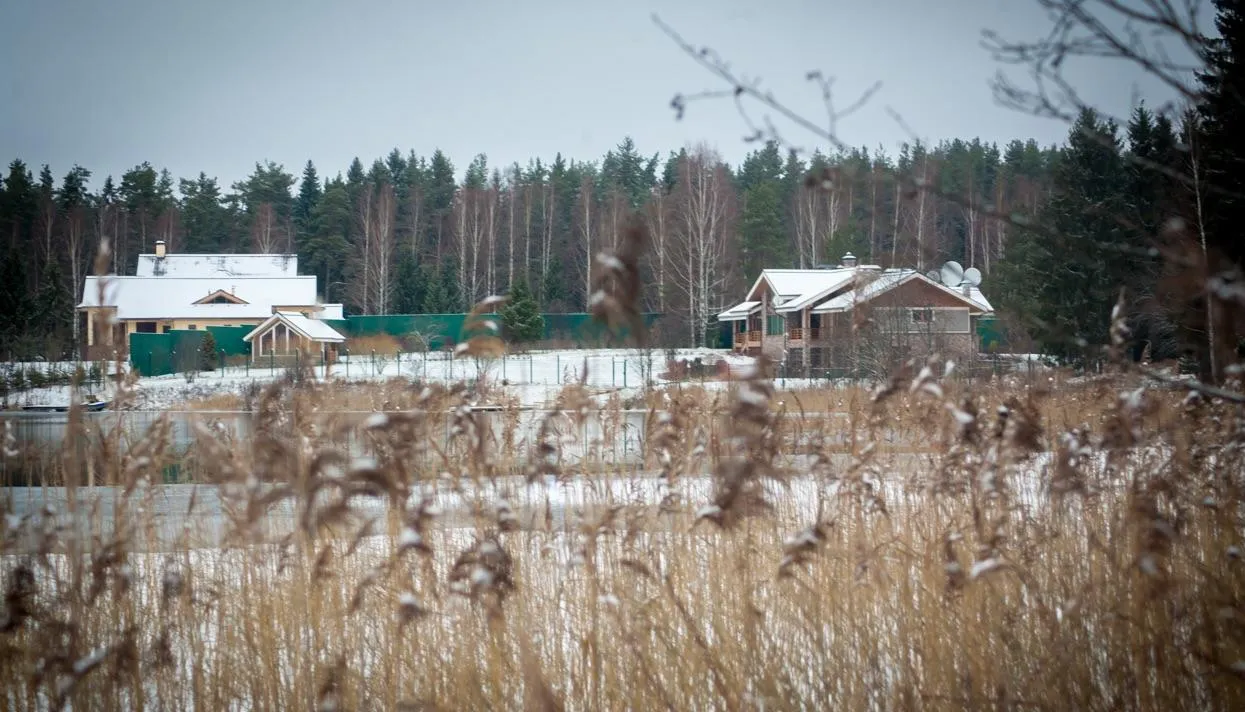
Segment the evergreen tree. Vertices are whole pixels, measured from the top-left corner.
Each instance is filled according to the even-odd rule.
[[[44,334],[57,337],[65,337],[72,325],[73,313],[74,309],[63,276],[59,261],[54,259],[46,264],[40,282],[40,288],[36,298],[34,314],[34,322]]]
[[[530,343],[541,339],[544,331],[544,321],[536,301],[525,280],[517,280],[509,295],[509,300],[503,306],[500,313],[504,338],[511,343]]]
[[[393,301],[393,309],[396,314],[414,314],[423,312],[427,303],[428,282],[425,271],[421,268],[417,255],[405,251],[399,261],[395,282]]]
[[[1216,13],[1215,23],[1220,37],[1208,40],[1206,70],[1198,75],[1202,91],[1199,107],[1201,135],[1195,138],[1203,162],[1204,184],[1214,189],[1204,192],[1205,241],[1210,260],[1210,269],[1217,272],[1245,266],[1245,241],[1240,237],[1241,225],[1245,223],[1245,84],[1245,0],[1212,0]],[[1238,331],[1239,319],[1230,318],[1236,309],[1229,304],[1215,301],[1213,325],[1219,364],[1241,344],[1243,334]],[[1203,364],[1203,373],[1209,373],[1208,364]]]
[[[313,211],[312,222],[317,230],[302,247],[302,253],[307,256],[303,269],[309,269],[321,279],[320,285],[325,291],[325,298],[331,301],[342,300],[342,291],[335,288],[343,276],[343,265],[350,250],[348,239],[353,221],[353,217],[347,184],[339,176],[327,184]]]
[[[219,356],[216,341],[210,330],[205,330],[200,345],[198,353],[198,370],[205,371],[212,371],[216,368]]]
[[[228,210],[225,206],[216,180],[201,172],[196,180],[181,179],[179,183],[182,208],[182,225],[185,235],[184,247],[187,252],[212,253],[222,251],[231,242],[233,222]]]
[[[428,230],[424,243],[434,254],[441,255],[449,248],[449,238],[454,232],[451,224],[453,205],[457,189],[454,166],[447,156],[438,148],[430,160],[426,204],[429,217]]]
[[[1054,193],[1041,214],[1042,231],[1024,231],[1015,235],[997,281],[1000,307],[1019,319],[1045,352],[1071,363],[1085,363],[1086,347],[1107,345],[1111,314],[1120,289],[1128,280],[1130,266],[1117,249],[1124,236],[1118,217],[1123,214],[1127,176],[1114,123],[1100,120],[1091,110],[1081,111],[1071,130],[1068,144],[1054,169]]]
[[[438,267],[426,266],[424,270],[426,288],[422,313],[437,314],[455,314],[464,312],[460,291],[457,284],[456,265],[451,261],[447,261]]]
[[[27,277],[26,266],[29,256],[15,251],[6,251],[0,263],[0,334],[1,340],[12,348],[20,338],[27,334],[32,322],[36,321],[35,306],[27,289]],[[17,354],[3,353],[0,357],[9,358]]]
[[[305,240],[313,237],[316,232],[314,219],[317,206],[322,196],[321,186],[319,178],[313,162],[309,160],[305,165],[299,187],[298,195],[293,208],[293,218],[297,241],[301,248]]]
[[[1211,239],[1229,260],[1238,265],[1245,261],[1245,241],[1239,240],[1239,228],[1245,215],[1245,162],[1245,86],[1245,0],[1212,0],[1216,11],[1215,25],[1221,37],[1208,40],[1207,69],[1198,75],[1203,91],[1203,101],[1200,105],[1203,153],[1206,159],[1207,181],[1217,189],[1207,196]]]
[[[780,201],[781,184],[775,179],[759,183],[744,191],[740,233],[743,271],[747,275],[758,275],[762,269],[788,266],[790,260],[785,240],[783,218],[784,213]]]

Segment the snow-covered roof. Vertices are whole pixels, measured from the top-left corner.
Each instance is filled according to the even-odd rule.
[[[332,320],[344,320],[344,308],[342,304],[338,303],[336,304],[321,304],[322,311],[317,315],[319,319]]]
[[[136,277],[297,277],[297,254],[195,254],[177,253],[161,257],[154,254],[139,254]]]
[[[329,343],[342,343],[347,339],[329,325],[318,319],[311,319],[297,312],[277,312],[246,335],[244,341],[250,341],[257,336],[265,332],[278,322],[283,323],[293,331],[313,341]]]
[[[993,312],[993,307],[977,287],[970,287],[966,293],[963,288],[951,288],[930,279],[916,270],[908,269],[884,269],[874,266],[826,268],[822,269],[765,269],[750,288],[745,301],[717,315],[718,321],[739,321],[760,307],[760,287],[767,284],[775,304],[773,311],[780,314],[797,312],[812,307],[812,313],[827,313],[850,310],[856,303],[870,299],[911,280],[919,280],[955,296],[978,312]]]
[[[752,299],[757,288],[763,280],[769,284],[773,293],[789,299],[821,291],[841,278],[842,274],[850,274],[852,270],[847,268],[841,269],[764,269],[747,296]]]
[[[785,300],[774,310],[778,313],[791,313],[798,312],[819,300],[851,284],[856,276],[855,270],[848,268],[831,270],[822,270],[822,279],[818,280],[806,279],[809,290]]]
[[[736,321],[745,320],[747,316],[759,310],[761,302],[757,301],[746,301],[732,307],[721,313],[717,317],[719,321]]]
[[[860,281],[854,288],[814,307],[811,311],[817,314],[848,311],[856,304],[873,298],[912,280],[922,281],[957,297],[984,312],[993,312],[992,307],[977,287],[972,287],[967,295],[960,289],[954,289],[934,281],[917,271],[909,269],[889,269],[879,273],[873,279]]]
[[[116,307],[116,318],[122,320],[145,319],[265,319],[272,315],[274,307],[312,306],[317,304],[317,280],[315,276],[267,277],[109,277],[87,276],[79,307]],[[197,304],[193,303],[219,290],[223,290],[244,300],[246,304]],[[105,280],[104,297],[101,303],[99,291],[101,280]]]

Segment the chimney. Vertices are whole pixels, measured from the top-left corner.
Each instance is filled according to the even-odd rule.
[[[857,259],[851,252],[847,252],[842,258],[841,262],[843,267],[848,268],[855,267],[857,263]]]
[[[155,243],[155,254],[157,258],[161,258],[165,257],[166,253],[166,246],[164,240],[157,240]]]

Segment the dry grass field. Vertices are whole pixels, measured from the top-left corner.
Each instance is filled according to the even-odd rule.
[[[776,393],[758,374],[719,394],[688,390],[650,398],[639,462],[617,463],[602,448],[568,463],[577,421],[596,418],[604,438],[623,417],[617,401],[600,407],[581,386],[566,387],[526,448],[508,428],[489,438],[465,388],[415,388],[401,382],[343,387],[293,377],[270,385],[253,400],[254,431],[243,441],[202,428],[188,455],[174,455],[162,425],[126,444],[118,431],[88,447],[71,437],[57,460],[76,518],[90,518],[90,493],[80,491],[89,461],[96,480],[119,486],[109,524],[84,537],[47,512],[8,509],[1,557],[0,698],[4,709],[366,710],[1245,709],[1245,574],[1241,560],[1244,412],[1239,406],[1153,387],[1125,375],[1076,384],[959,384],[931,363],[878,390]],[[190,457],[197,482],[225,502],[223,546],[194,548],[192,516],[178,542],[153,544],[160,467]],[[289,514],[283,530],[260,526],[279,509]],[[388,410],[334,418],[334,410]]]

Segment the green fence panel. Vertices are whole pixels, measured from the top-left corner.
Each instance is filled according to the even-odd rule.
[[[250,344],[243,340],[245,336],[254,330],[255,326],[210,326],[205,329],[214,337],[217,352],[223,352],[226,357],[235,356],[250,355]]]
[[[179,373],[196,368],[198,364],[199,352],[205,332],[197,330],[177,330],[158,334],[135,333],[129,336],[130,364],[141,376],[158,376]]]
[[[168,334],[142,333],[134,333],[129,336],[129,349],[131,366],[142,376],[159,376],[174,373],[171,354],[173,341]]]
[[[1005,345],[1001,330],[996,317],[978,317],[976,324],[976,331],[979,341],[981,351],[987,353],[996,353],[1004,350]]]

